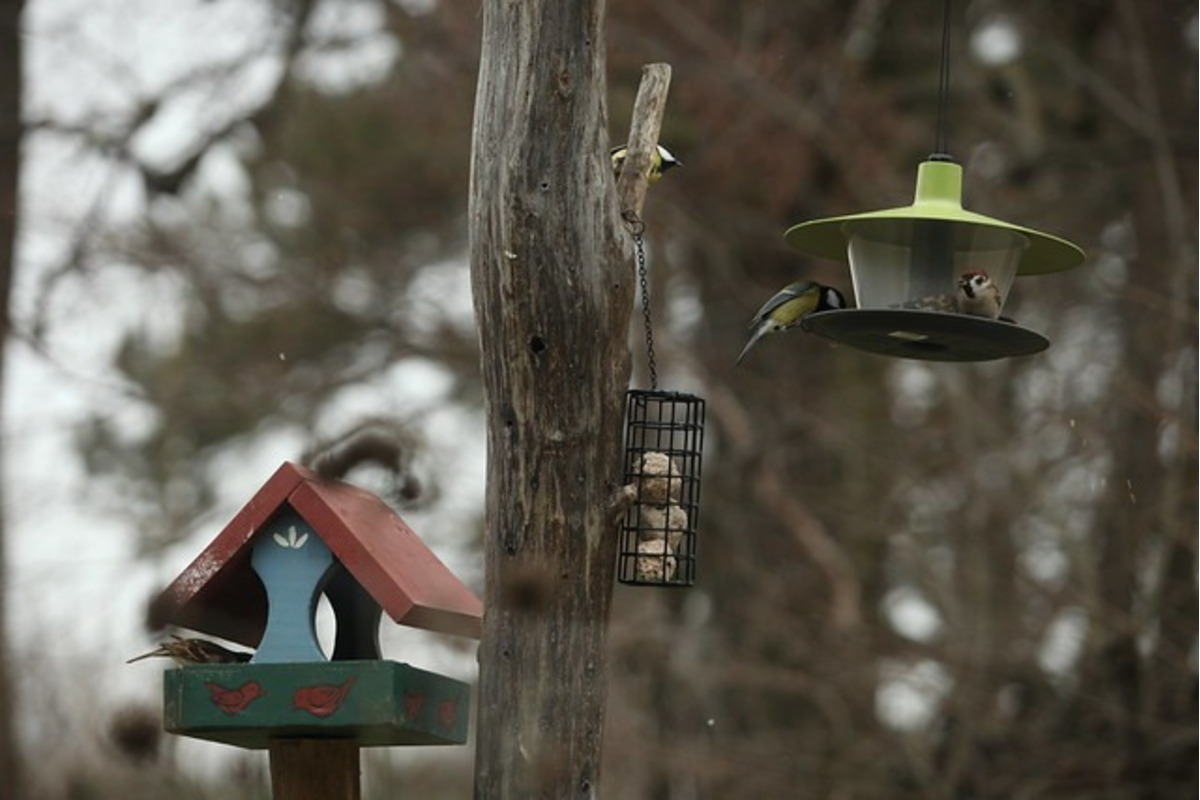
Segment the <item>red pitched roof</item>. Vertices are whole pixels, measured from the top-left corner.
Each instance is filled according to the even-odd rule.
[[[359,583],[395,622],[415,627],[479,638],[482,618],[482,602],[464,586],[391,508],[376,496],[351,484],[323,479],[307,469],[286,461],[195,560],[167,587],[155,602],[154,619],[256,647],[262,636],[267,615],[265,590],[250,565],[251,538],[286,504],[302,516]]]

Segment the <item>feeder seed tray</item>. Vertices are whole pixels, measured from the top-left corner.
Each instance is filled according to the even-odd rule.
[[[924,360],[954,362],[982,361],[1033,354],[1045,350],[1050,341],[1038,333],[1010,322],[950,313],[902,309],[846,309],[821,312],[809,315],[801,324],[804,329],[862,350],[889,356]]]

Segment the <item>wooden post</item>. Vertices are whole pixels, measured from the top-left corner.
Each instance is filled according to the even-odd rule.
[[[480,661],[475,797],[490,800],[585,800],[598,797],[607,687],[607,626],[614,581],[617,533],[609,507],[620,475],[622,422],[629,369],[628,335],[635,290],[628,235],[619,218],[607,148],[604,1],[484,0],[482,42],[473,136],[470,202],[471,280],[479,335],[488,432],[485,556],[486,591]]]
[[[359,768],[359,747],[353,739],[273,739],[268,746],[273,800],[360,800]]]

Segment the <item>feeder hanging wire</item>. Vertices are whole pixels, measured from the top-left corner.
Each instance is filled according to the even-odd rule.
[[[622,213],[622,217],[628,225],[635,245],[638,276],[644,325],[647,354],[647,364],[651,391],[657,390],[657,375],[646,261],[643,235],[645,230],[645,224],[634,210],[627,210]]]
[[[937,106],[937,117],[934,148],[934,159],[939,160],[953,160],[948,153],[947,136],[948,121],[947,111],[950,77],[950,45],[952,0],[944,0],[943,9],[943,24],[941,36],[941,56],[939,66]]]

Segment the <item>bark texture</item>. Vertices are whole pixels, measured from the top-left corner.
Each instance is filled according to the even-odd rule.
[[[615,557],[615,529],[604,509],[619,475],[623,398],[628,378],[627,334],[633,297],[631,264],[624,256],[607,152],[602,2],[561,3],[550,0],[517,3],[492,0],[484,3],[484,27],[474,126],[470,206],[471,276],[480,341],[488,431],[485,621],[480,651],[480,681],[475,794],[483,799],[597,797],[605,701],[605,645]]]

